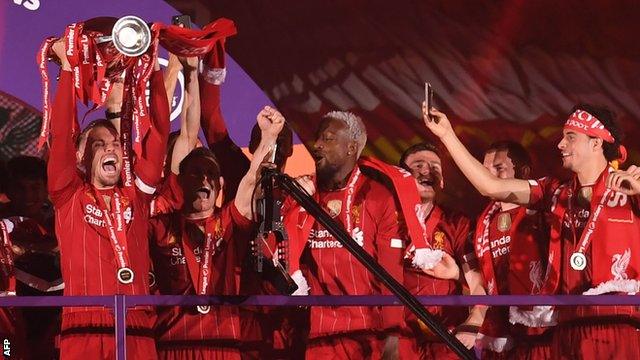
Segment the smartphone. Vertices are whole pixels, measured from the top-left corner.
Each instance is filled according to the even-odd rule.
[[[178,25],[182,24],[184,28],[186,28],[190,29],[191,27],[191,20],[189,15],[177,15],[172,17],[172,24],[174,25]]]
[[[429,82],[425,82],[425,101],[427,109],[428,112],[433,106],[433,90]],[[434,118],[433,118],[429,115],[432,120],[434,120]],[[437,123],[437,117],[435,120],[436,120]]]

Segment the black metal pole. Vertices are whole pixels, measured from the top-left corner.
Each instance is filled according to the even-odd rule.
[[[462,359],[475,360],[475,354],[464,346],[459,340],[445,329],[439,323],[405,287],[394,278],[369,254],[359,246],[355,240],[336,222],[304,191],[300,189],[298,184],[291,178],[285,174],[274,171],[267,171],[262,175],[273,177],[280,187],[287,192],[312,216],[321,224],[378,279],[393,293],[422,321],[437,335]]]

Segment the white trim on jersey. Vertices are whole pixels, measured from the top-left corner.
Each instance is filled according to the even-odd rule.
[[[155,192],[156,188],[148,185],[143,182],[139,177],[135,177],[135,184],[139,190],[149,195],[153,195]]]

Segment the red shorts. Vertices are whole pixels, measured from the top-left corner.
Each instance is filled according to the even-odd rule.
[[[381,359],[383,342],[378,339],[375,334],[358,332],[360,333],[347,333],[312,339],[308,343],[305,356],[306,359],[340,360],[345,359],[355,360],[374,359]]]
[[[560,325],[556,329],[553,336],[551,354],[552,359],[594,359],[640,359],[640,333],[635,326],[613,318],[608,322],[597,318],[598,323],[576,323]]]
[[[550,328],[543,333],[538,335],[525,335],[517,338],[515,348],[510,353],[510,359],[525,360],[543,360],[552,359],[551,353],[552,351],[552,341],[554,329]]]
[[[84,360],[93,359],[116,359],[116,350],[114,324],[114,316],[110,311],[96,310],[97,311],[77,312],[62,314],[62,328],[60,342],[60,358],[65,360],[74,359]],[[155,319],[154,315],[146,311],[129,310],[126,321],[127,327],[126,348],[127,358],[139,360],[153,360],[157,359],[155,343],[152,328]]]

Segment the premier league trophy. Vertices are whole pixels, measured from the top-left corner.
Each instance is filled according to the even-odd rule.
[[[221,18],[199,29],[191,29],[159,23],[148,24],[137,16],[126,16],[121,18],[107,17],[99,17],[67,26],[64,36],[47,38],[43,43],[37,57],[43,84],[43,122],[38,146],[42,147],[48,140],[50,112],[49,87],[46,60],[59,61],[50,49],[55,42],[64,42],[67,56],[74,72],[74,85],[77,97],[88,107],[91,102],[94,109],[103,105],[112,87],[113,83],[124,80],[123,104],[121,132],[126,135],[125,146],[133,140],[133,149],[138,152],[141,148],[141,140],[150,126],[146,101],[139,101],[144,95],[148,80],[153,70],[153,65],[157,58],[158,45],[179,56],[215,57],[213,63],[223,63],[224,45],[226,38],[236,33],[235,24],[230,20]],[[135,131],[132,135],[131,124]]]

